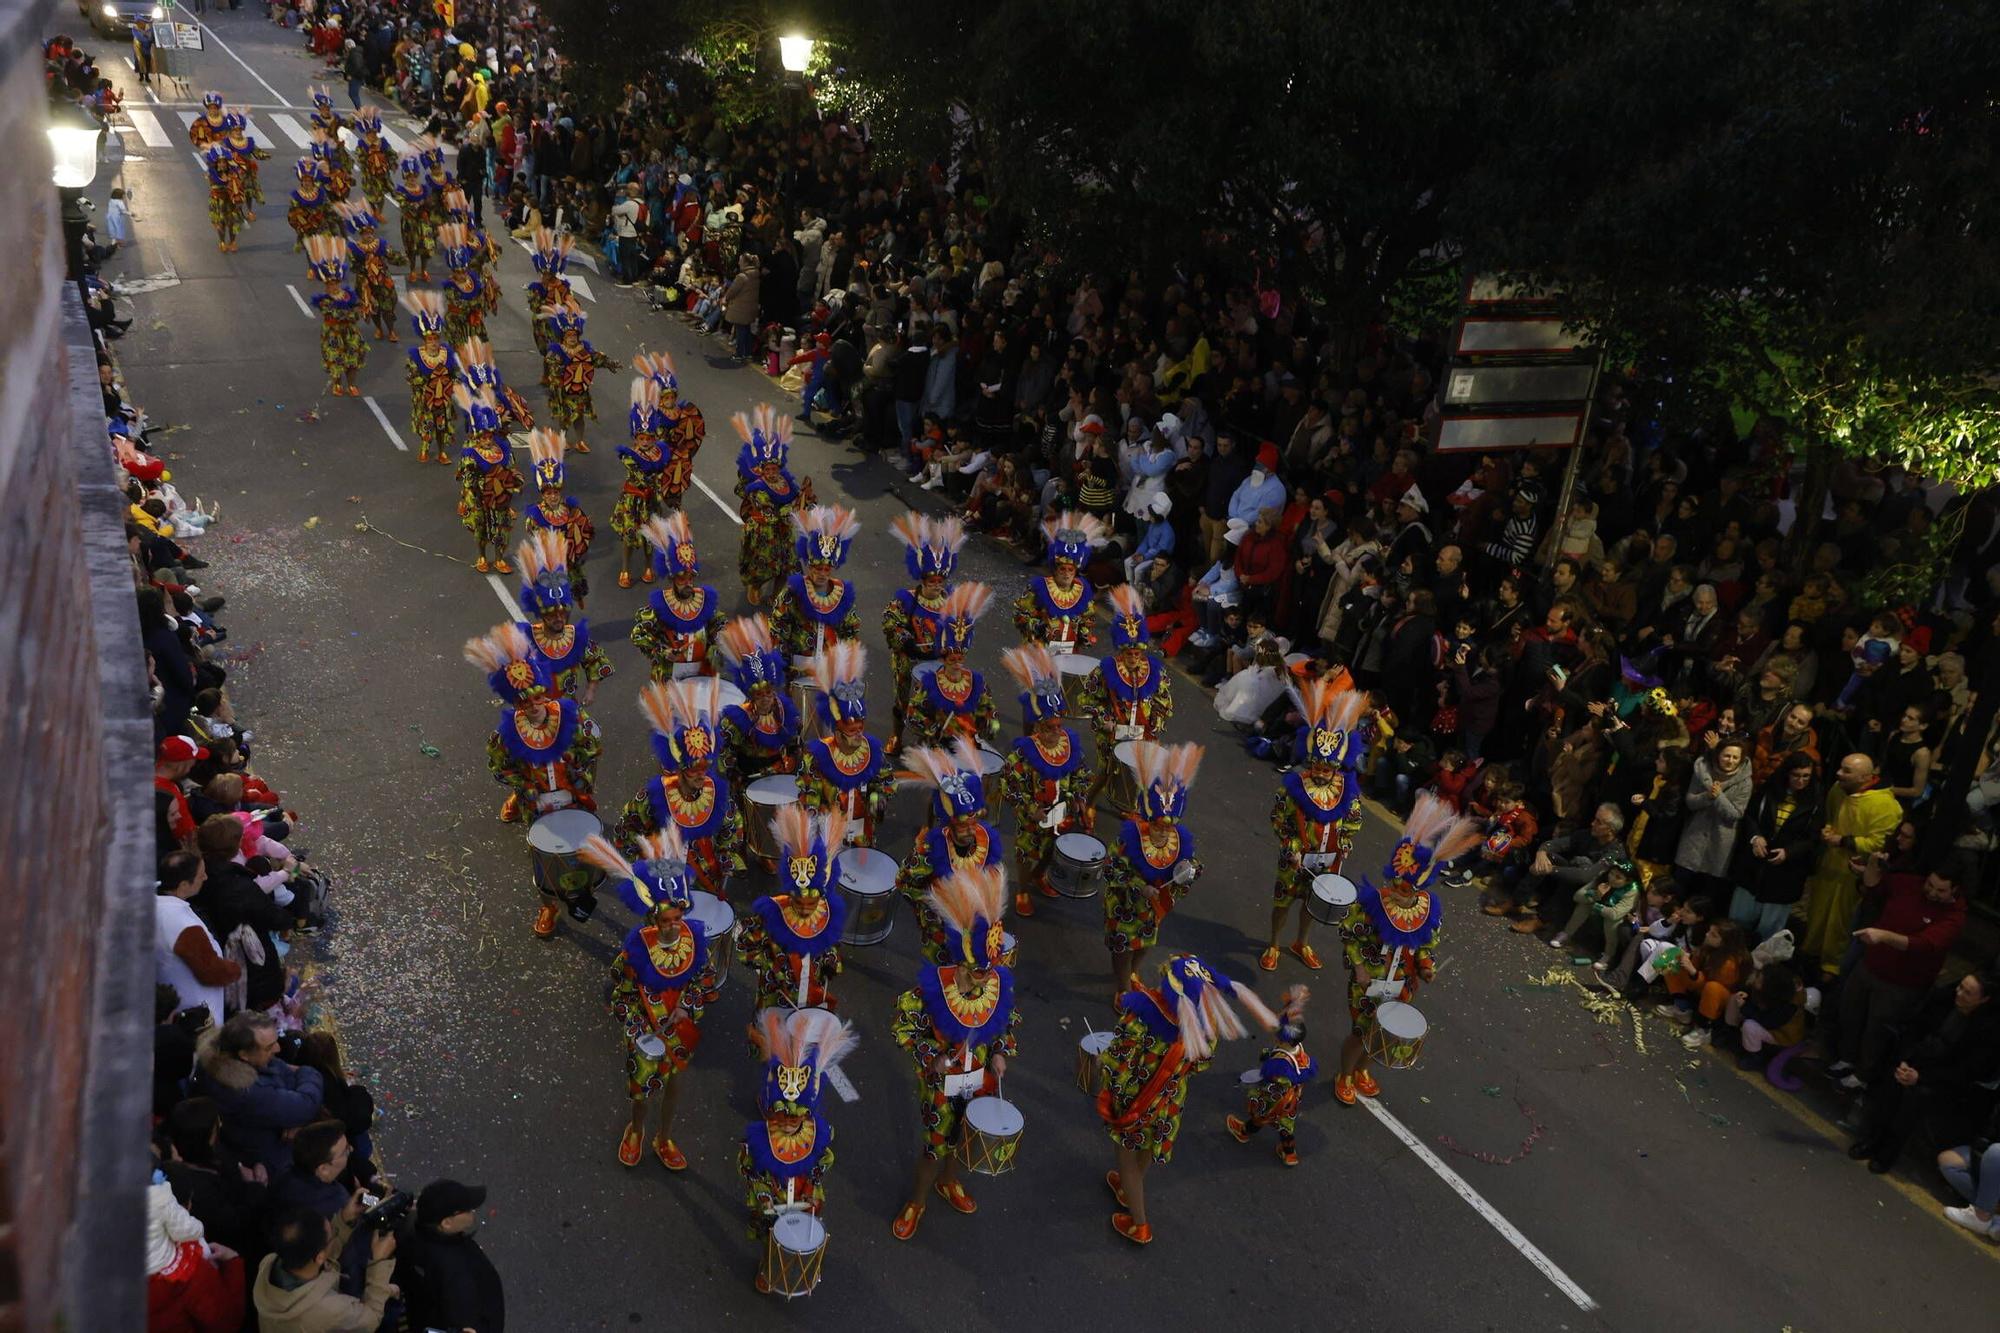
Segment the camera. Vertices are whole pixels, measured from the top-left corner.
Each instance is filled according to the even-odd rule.
[[[279,1057],[288,1063],[296,1065],[301,1063],[305,1039],[303,1033],[294,1031],[282,1033],[278,1038]]]
[[[394,1190],[386,1198],[370,1203],[376,1196],[363,1194],[363,1202],[368,1205],[360,1220],[360,1225],[376,1232],[390,1232],[399,1228],[411,1213],[415,1205],[415,1197],[407,1192]]]

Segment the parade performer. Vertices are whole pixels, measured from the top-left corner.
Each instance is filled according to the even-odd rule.
[[[473,337],[457,346],[461,383],[475,391],[484,390],[492,394],[498,404],[503,425],[510,424],[524,431],[533,429],[535,424],[532,416],[521,396],[504,383],[494,358],[490,343],[485,338]]]
[[[613,836],[618,845],[633,855],[645,835],[672,827],[685,845],[687,862],[702,890],[724,898],[729,875],[743,869],[741,814],[726,778],[714,768],[720,742],[720,692],[716,680],[700,679],[666,683],[650,681],[641,686],[639,703],[651,731],[651,744],[661,773],[649,779],[624,807]]]
[[[769,1008],[758,1013],[749,1033],[766,1066],[758,1099],[760,1119],[746,1126],[738,1166],[745,1183],[753,1239],[763,1239],[779,1216],[796,1210],[818,1215],[825,1205],[825,1175],[834,1163],[832,1126],[819,1115],[824,1076],[854,1047],[853,1028],[825,1010]],[[753,1280],[757,1291],[768,1294],[770,1287],[761,1259]]]
[[[460,496],[456,512],[478,548],[475,572],[512,573],[512,566],[504,559],[515,516],[512,502],[523,486],[522,476],[513,465],[512,448],[501,429],[497,405],[486,392],[473,393],[462,384],[453,384],[451,393],[465,420],[467,442],[461,450],[457,474]]]
[[[670,458],[662,486],[662,501],[667,510],[679,509],[685,491],[692,481],[694,460],[705,438],[705,420],[699,408],[681,395],[679,382],[671,358],[664,352],[634,355],[634,369],[648,376],[659,388],[659,405],[667,420],[666,436]]]
[[[786,511],[813,503],[809,485],[796,484],[786,466],[793,422],[769,404],[760,404],[750,416],[736,412],[731,421],[742,442],[738,455],[736,492],[742,502],[739,507],[741,522],[740,572],[747,599],[752,607],[761,606],[768,595],[774,597],[790,563],[792,531]]]
[[[909,718],[918,744],[931,746],[946,745],[959,736],[986,743],[998,738],[999,726],[996,703],[982,673],[966,665],[975,623],[991,605],[992,589],[984,583],[970,582],[954,585],[940,609],[937,644],[939,665],[933,670],[916,673]]]
[[[410,155],[402,158],[398,164],[399,179],[393,187],[393,194],[400,213],[400,232],[403,252],[409,256],[410,271],[407,278],[412,283],[429,281],[428,263],[436,245],[436,225],[431,216],[428,189],[424,183],[420,158]]]
[[[1449,803],[1428,792],[1420,792],[1402,835],[1392,851],[1380,888],[1365,880],[1341,927],[1349,976],[1348,995],[1352,1029],[1341,1049],[1341,1068],[1332,1089],[1340,1103],[1351,1106],[1357,1096],[1375,1097],[1380,1088],[1368,1067],[1363,1038],[1375,1025],[1378,1006],[1388,999],[1408,1003],[1420,985],[1436,974],[1435,950],[1442,917],[1442,903],[1429,885],[1441,869],[1482,841],[1482,828],[1478,820],[1459,817]]]
[[[208,217],[218,236],[218,251],[233,252],[244,221],[243,188],[240,166],[224,144],[215,143],[201,153],[209,190]]]
[[[649,378],[641,375],[632,381],[629,421],[631,441],[616,450],[626,473],[610,517],[610,526],[621,542],[620,588],[632,588],[634,580],[632,569],[636,557],[641,565],[640,580],[650,585],[655,577],[643,530],[645,523],[663,513],[663,480],[669,457],[662,442],[667,423],[659,405],[659,387]]]
[[[892,1234],[901,1242],[914,1238],[933,1188],[957,1213],[972,1214],[977,1206],[958,1178],[955,1154],[964,1132],[964,1111],[970,1098],[996,1094],[1009,1059],[1016,1054],[1020,1014],[1015,1006],[1013,970],[1001,962],[1002,920],[1007,898],[1004,867],[977,867],[933,882],[928,895],[932,915],[942,923],[950,942],[946,960],[920,969],[915,987],[899,996],[891,1029],[895,1042],[909,1054],[916,1074],[922,1142],[910,1195],[892,1224]]]
[[[551,316],[551,325],[559,340],[550,346],[544,358],[544,385],[548,395],[551,418],[559,428],[576,432],[570,446],[580,454],[591,452],[582,432],[586,423],[598,420],[591,390],[598,369],[619,370],[622,364],[596,350],[582,337],[586,319],[582,310],[573,302]]]
[[[404,367],[411,394],[410,427],[418,445],[417,462],[430,462],[434,452],[439,463],[451,464],[456,460],[451,408],[461,371],[459,360],[443,339],[446,323],[445,300],[440,293],[410,289],[404,292],[403,304],[410,313],[419,344],[408,350]]]
[[[813,811],[837,811],[848,818],[849,841],[873,847],[878,823],[885,814],[896,776],[885,761],[885,746],[866,731],[866,650],[857,642],[841,642],[814,656],[810,670],[817,691],[816,708],[822,734],[803,743],[800,773],[801,804]]]
[[[630,1115],[617,1147],[618,1161],[628,1169],[642,1161],[649,1102],[657,1093],[660,1113],[650,1147],[668,1171],[685,1171],[688,1161],[670,1137],[684,1073],[700,1044],[700,1024],[714,987],[712,946],[700,922],[691,916],[690,872],[680,834],[669,828],[639,839],[636,858],[629,862],[602,836],[592,836],[581,849],[581,859],[606,871],[624,902],[640,919],[625,938],[615,968],[609,1009],[626,1037],[625,1073]]]
[[[770,613],[773,632],[782,650],[793,659],[809,657],[821,649],[843,641],[858,641],[861,631],[854,585],[834,572],[845,563],[861,521],[845,506],[814,506],[808,509],[792,508],[788,515],[797,535],[793,545],[800,569],[787,577]]]
[[[601,749],[597,728],[573,699],[554,696],[551,681],[521,627],[512,623],[496,626],[489,634],[469,640],[464,649],[467,660],[486,673],[489,685],[505,704],[487,750],[489,771],[511,792],[500,813],[501,822],[531,822],[535,815],[573,805],[586,810],[595,810],[594,776]],[[545,901],[535,929],[538,936],[552,935],[559,908]]]
[[[308,237],[306,247],[310,274],[325,285],[325,290],[310,297],[310,303],[320,316],[322,327],[320,345],[322,360],[328,376],[328,391],[334,395],[361,396],[355,380],[365,361],[367,349],[359,330],[361,299],[345,281],[348,271],[345,242],[335,237],[318,235]]]
[[[1008,749],[1000,773],[1001,793],[1016,817],[1013,840],[1016,875],[1015,911],[1024,918],[1035,914],[1035,896],[1054,897],[1056,892],[1048,885],[1047,870],[1058,836],[1081,827],[1088,773],[1082,741],[1061,717],[1066,707],[1059,670],[1050,649],[1038,644],[1004,650],[1002,662],[1020,685],[1024,732]]]
[[[356,155],[360,187],[371,209],[379,215],[384,208],[395,163],[394,152],[384,136],[379,111],[370,105],[356,112],[354,119],[359,138],[359,149]]]
[[[425,172],[425,184],[433,205],[442,217],[444,191],[457,185],[455,176],[445,167],[445,150],[433,136],[427,134],[418,138],[411,146],[423,164]]]
[[[951,575],[967,536],[963,523],[954,516],[935,520],[911,511],[890,522],[890,531],[905,545],[905,566],[913,585],[898,589],[883,614],[882,629],[891,653],[894,691],[888,753],[899,752],[909,715],[914,668],[918,663],[937,660],[941,615]]]
[[[562,432],[540,429],[529,432],[528,443],[537,499],[523,511],[529,531],[553,531],[564,537],[572,596],[578,608],[584,607],[589,589],[584,564],[594,538],[594,523],[566,490],[565,441]]]
[[[201,95],[201,113],[190,122],[188,131],[193,147],[203,153],[221,141],[227,132],[226,116],[223,96],[218,92],[210,90]]]
[[[602,647],[591,639],[588,622],[580,616],[572,618],[574,600],[568,576],[564,542],[558,535],[546,531],[530,533],[519,549],[523,578],[518,602],[533,621],[520,622],[552,682],[554,693],[575,698],[587,709],[593,705],[600,683],[614,671]],[[503,561],[496,572],[510,572]]]
[[[346,150],[336,139],[329,139],[325,134],[315,131],[310,136],[307,148],[308,154],[326,183],[328,196],[336,204],[348,200],[352,190],[352,177],[351,166],[343,167],[342,162],[348,158]]]
[[[261,186],[260,163],[272,156],[249,135],[247,114],[239,108],[226,113],[223,144],[229,151],[241,178],[245,221],[255,221],[255,207],[265,203],[265,196]]]
[[[945,924],[935,915],[926,896],[934,880],[981,867],[1001,867],[1004,862],[1003,842],[996,828],[986,820],[987,804],[979,752],[970,741],[960,738],[952,750],[913,746],[909,755],[913,773],[937,791],[928,826],[920,830],[898,872],[894,886],[915,911],[921,954],[931,964],[946,961],[950,944]]]
[[[653,548],[652,569],[666,584],[650,593],[646,604],[635,616],[629,638],[647,659],[653,680],[665,680],[716,673],[711,657],[720,623],[717,613],[720,598],[713,587],[698,583],[699,560],[687,514],[678,511],[665,517],[648,519],[641,527],[641,534]]]
[[[1078,572],[1093,547],[1102,545],[1110,536],[1108,525],[1093,515],[1066,511],[1042,523],[1050,573],[1032,578],[1028,588],[1014,603],[1014,622],[1024,643],[1044,645],[1056,655],[1075,653],[1098,642],[1092,618],[1094,589]]]
[[[730,620],[718,632],[717,645],[735,684],[744,694],[744,703],[728,705],[722,717],[727,769],[739,789],[762,776],[796,772],[801,723],[797,707],[788,691],[788,670],[784,656],[777,649],[763,614]]]
[[[405,257],[390,248],[380,234],[378,217],[366,204],[341,202],[335,209],[347,233],[347,245],[364,316],[373,326],[373,337],[377,340],[398,341],[395,325],[397,294],[391,265],[406,262]]]
[[[534,230],[531,261],[541,279],[525,286],[528,311],[538,356],[546,356],[553,338],[550,322],[554,314],[573,304],[574,300],[565,271],[575,241],[567,233],[559,235],[546,226]]]
[[[1106,945],[1112,956],[1114,999],[1130,989],[1146,952],[1157,943],[1160,927],[1200,873],[1192,832],[1183,819],[1187,794],[1203,753],[1203,747],[1190,743],[1171,747],[1144,741],[1136,743],[1135,767],[1139,785],[1140,810],[1123,821],[1108,862],[1105,887]]]
[[[1097,751],[1096,773],[1085,804],[1086,829],[1094,825],[1096,804],[1112,776],[1116,746],[1123,741],[1156,741],[1162,738],[1173,711],[1171,684],[1164,661],[1150,648],[1145,611],[1136,590],[1129,583],[1112,590],[1110,595],[1113,654],[1102,659],[1080,687],[1079,707],[1091,720]]]
[[[1112,1229],[1135,1244],[1149,1244],[1154,1239],[1147,1212],[1145,1177],[1153,1165],[1169,1163],[1175,1147],[1190,1076],[1208,1068],[1220,1039],[1248,1036],[1249,1028],[1230,1002],[1233,998],[1266,1032],[1275,1029],[1278,1020],[1249,987],[1239,984],[1194,954],[1177,954],[1161,966],[1158,989],[1136,985],[1118,998],[1119,1023],[1104,1057],[1104,1085],[1098,1095],[1098,1112],[1116,1148],[1117,1167],[1104,1177],[1119,1207],[1111,1216]]]
[[[839,944],[846,913],[845,901],[829,891],[837,873],[835,858],[844,842],[846,820],[838,814],[813,815],[795,804],[778,808],[772,825],[781,852],[776,893],[757,898],[739,928],[739,955],[754,974],[757,1007],[838,1008],[827,984],[843,970]]]
[[[1260,1080],[1245,1087],[1245,1115],[1227,1114],[1224,1127],[1238,1142],[1249,1143],[1250,1137],[1266,1126],[1276,1126],[1278,1158],[1287,1167],[1297,1167],[1295,1127],[1303,1092],[1317,1074],[1317,1064],[1305,1050],[1304,1006],[1310,995],[1307,986],[1297,985],[1288,988],[1276,1032],[1277,1044],[1263,1052],[1259,1068]]]
[[[449,271],[447,279],[441,288],[446,304],[446,339],[454,347],[472,337],[485,338],[485,289],[472,267],[475,258],[470,236],[463,224],[447,223],[438,228],[437,241]]]
[[[332,200],[326,188],[325,178],[311,159],[301,159],[294,168],[299,185],[291,192],[287,215],[288,224],[295,233],[295,253],[304,250],[308,239],[313,236],[337,236],[340,230],[332,211]]]
[[[1280,939],[1288,918],[1296,908],[1298,921],[1291,951],[1308,969],[1317,970],[1323,965],[1306,938],[1313,920],[1304,902],[1315,876],[1339,873],[1364,820],[1358,766],[1366,747],[1359,728],[1368,703],[1366,693],[1325,678],[1306,682],[1296,691],[1301,715],[1299,765],[1284,775],[1270,819],[1280,844],[1280,859],[1274,883],[1270,934],[1258,964],[1263,971],[1275,970],[1280,954]]]

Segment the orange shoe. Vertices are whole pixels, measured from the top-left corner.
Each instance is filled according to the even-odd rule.
[[[1120,1174],[1116,1169],[1106,1171],[1104,1178],[1105,1182],[1113,1194],[1115,1200],[1121,1209],[1128,1207],[1126,1199],[1122,1192],[1122,1183]]]
[[[1024,892],[1017,892],[1014,898],[1015,909],[1018,916],[1024,918],[1032,917],[1035,912],[1033,900],[1029,894]]]
[[[963,1214],[969,1215],[977,1211],[977,1204],[957,1180],[939,1180],[934,1185],[935,1192],[947,1201],[953,1209]]]
[[[903,743],[901,735],[899,734],[885,742],[883,749],[885,755],[890,756],[898,754],[902,748]]]
[[[760,1294],[770,1294],[771,1288],[767,1275],[761,1269],[753,1275],[753,1287]]]
[[[923,1204],[906,1204],[892,1223],[892,1234],[898,1241],[907,1241],[912,1239],[916,1233],[924,1211]]]
[[[1287,1167],[1296,1167],[1300,1164],[1296,1151],[1295,1144],[1289,1143],[1280,1143],[1278,1150],[1278,1154],[1281,1164]]]
[[[510,574],[514,572],[513,567],[505,558],[501,557],[494,560],[492,564],[492,571],[499,574]]]
[[[1250,1131],[1248,1126],[1242,1118],[1234,1114],[1230,1114],[1225,1116],[1225,1127],[1230,1135],[1240,1143],[1248,1143],[1250,1139]]]
[[[504,823],[520,822],[522,818],[522,803],[517,793],[509,796],[504,802],[499,817],[500,821]]]
[[[539,910],[533,926],[533,933],[537,938],[546,940],[552,938],[556,932],[561,914],[560,906],[552,902],[545,902]]]
[[[584,440],[578,439],[569,445],[571,451],[581,454],[587,454],[591,452],[590,448]]]
[[[655,581],[655,576],[650,561],[642,571],[640,577],[640,582],[650,585]]]
[[[1517,909],[1512,900],[1497,899],[1484,905],[1480,910],[1486,915],[1496,917],[1504,917],[1512,915]]]
[[[1341,1104],[1349,1106],[1355,1105],[1356,1091],[1354,1080],[1346,1074],[1336,1075],[1332,1087],[1333,1095]]]
[[[455,461],[448,451],[441,449],[438,454],[436,460],[440,464],[448,466],[455,466]]]
[[[1055,899],[1060,896],[1050,883],[1046,874],[1037,878],[1036,885],[1037,890],[1043,898]]]
[[[621,571],[617,579],[618,586],[622,589],[630,589],[633,585],[633,580],[629,571]]]
[[[686,1170],[688,1163],[684,1155],[669,1137],[656,1137],[652,1143],[652,1150],[666,1169],[677,1172]]]
[[[638,1166],[642,1158],[643,1135],[640,1130],[628,1124],[621,1137],[618,1148],[618,1159],[622,1165],[629,1168]]]
[[[1290,951],[1310,970],[1320,970],[1323,966],[1322,962],[1310,944],[1300,942],[1296,942],[1290,947]]]
[[[1126,1239],[1138,1245],[1147,1245],[1153,1241],[1153,1233],[1149,1224],[1138,1224],[1127,1212],[1114,1212],[1111,1218],[1113,1229]]]
[[[1258,965],[1261,970],[1268,972],[1275,971],[1280,955],[1279,947],[1271,946],[1263,950],[1259,956]]]
[[[1357,1095],[1371,1099],[1379,1096],[1380,1086],[1370,1070],[1365,1066],[1353,1075],[1353,1086]]]
[[[399,342],[399,336],[393,329],[386,334],[386,340],[392,342]]]
[[[483,574],[489,572],[491,567],[487,558],[482,555],[475,562],[473,567],[475,571]]]

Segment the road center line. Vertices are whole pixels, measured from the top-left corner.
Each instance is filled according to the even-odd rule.
[[[744,523],[736,509],[727,502],[699,476],[693,476],[692,480],[697,487],[714,502],[731,521],[740,526]]]
[[[1582,1311],[1597,1309],[1597,1303],[1572,1279],[1541,1251],[1398,1119],[1372,1098],[1357,1098],[1358,1103],[1363,1106],[1466,1202],[1511,1245]]]
[[[286,289],[303,314],[309,318],[316,318],[315,312],[311,309],[297,288],[291,284],[286,284]]]
[[[484,576],[508,612],[511,619],[515,621],[524,621],[526,618],[520,606],[499,575],[490,573]]]
[[[288,109],[295,109],[293,104],[288,100],[204,22],[196,17],[195,22],[211,40],[243,68],[276,99],[278,104]]]
[[[365,404],[386,433],[397,450],[408,453],[408,446],[388,418],[373,395],[363,396]]]

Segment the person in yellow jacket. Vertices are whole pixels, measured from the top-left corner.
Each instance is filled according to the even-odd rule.
[[[1902,819],[1901,805],[1886,787],[1880,786],[1874,762],[1866,754],[1854,753],[1842,759],[1827,799],[1825,824],[1820,834],[1824,848],[1818,865],[1807,885],[1807,924],[1804,938],[1798,942],[1799,953],[1818,960],[1821,970],[1829,977],[1839,972],[1848,947],[1853,915],[1859,896],[1857,872],[1850,866],[1850,858],[1864,859],[1884,847]]]

